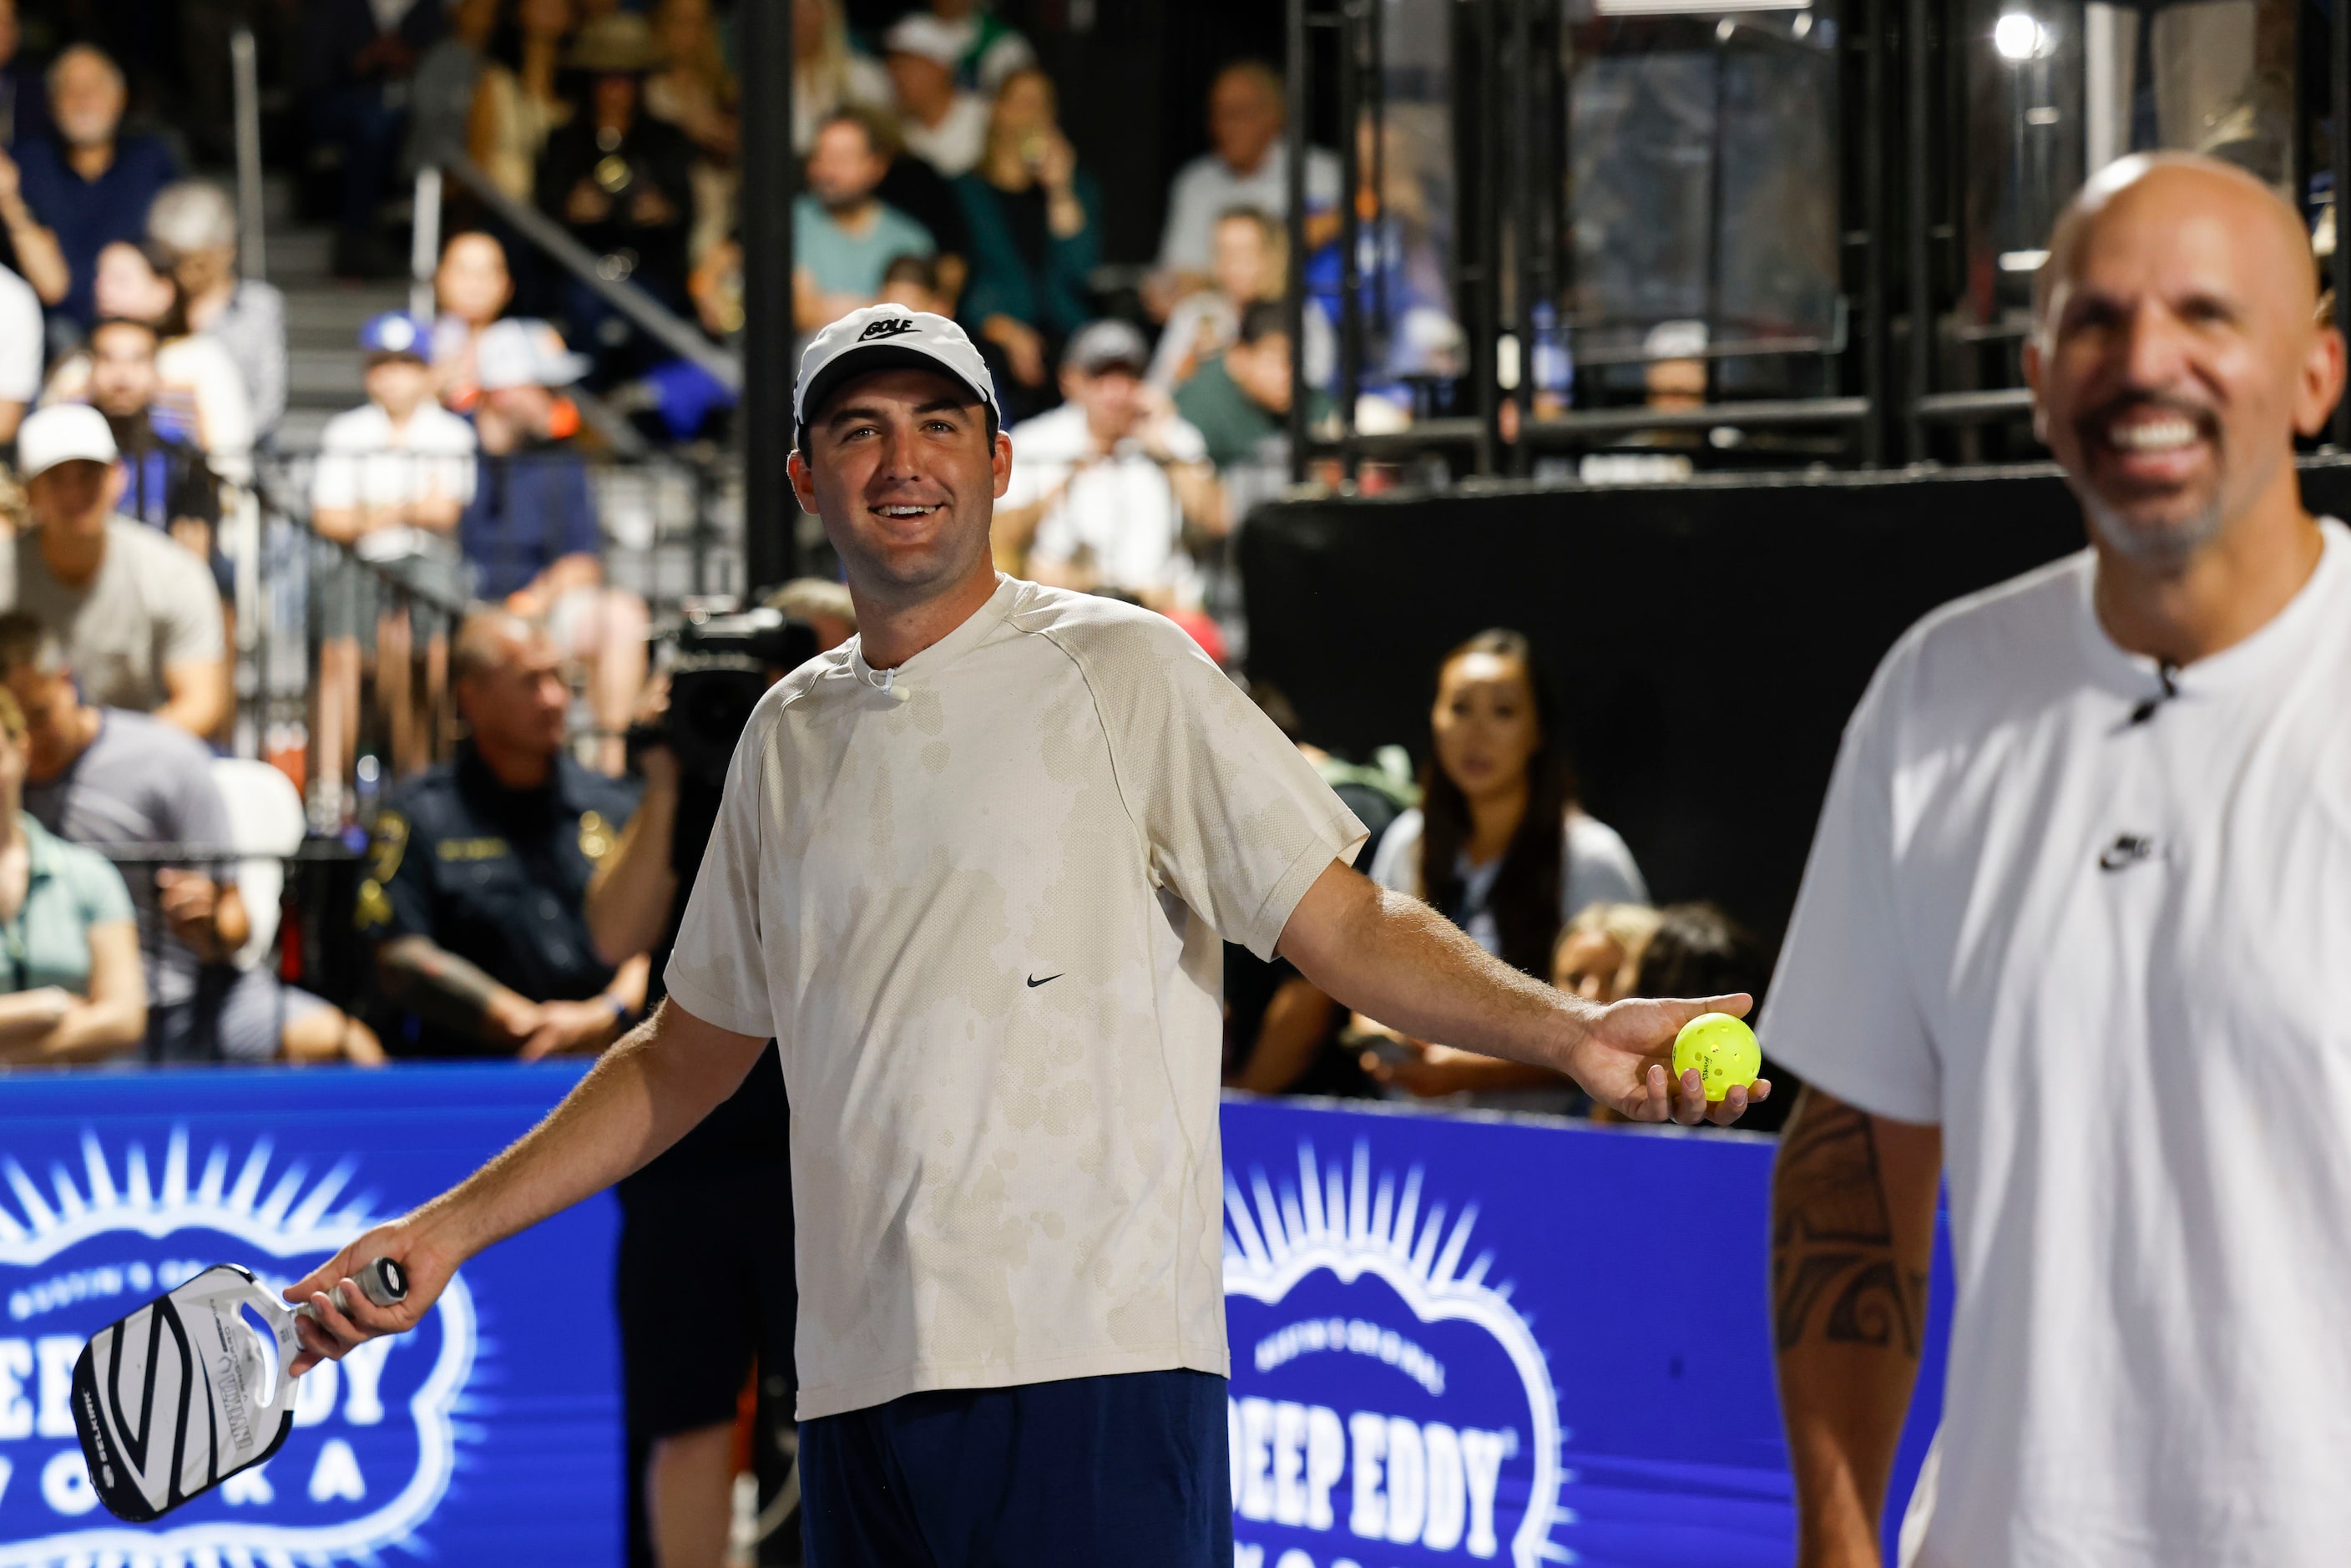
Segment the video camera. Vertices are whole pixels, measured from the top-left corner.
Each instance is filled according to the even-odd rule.
[[[717,788],[723,785],[733,753],[755,705],[778,677],[816,655],[820,649],[815,629],[776,610],[763,608],[733,613],[692,612],[674,634],[667,710],[660,718],[632,726],[626,736],[631,760],[650,746],[666,746],[675,757],[684,777]]]

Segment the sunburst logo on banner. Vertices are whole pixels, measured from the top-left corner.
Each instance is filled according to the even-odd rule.
[[[1295,1179],[1225,1171],[1224,1284],[1233,1332],[1233,1434],[1237,1562],[1263,1568],[1350,1567],[1359,1555],[1388,1565],[1508,1557],[1519,1568],[1577,1560],[1552,1531],[1576,1521],[1560,1493],[1575,1479],[1561,1458],[1565,1433],[1547,1360],[1505,1282],[1492,1283],[1493,1253],[1470,1250],[1479,1211],[1426,1191],[1423,1166],[1374,1173],[1369,1143],[1356,1142],[1349,1165],[1319,1159],[1311,1143],[1301,1142]]]

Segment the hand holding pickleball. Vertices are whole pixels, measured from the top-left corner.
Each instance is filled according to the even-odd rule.
[[[1710,1103],[1721,1102],[1732,1087],[1746,1088],[1753,1084],[1761,1070],[1761,1056],[1756,1036],[1745,1022],[1726,1013],[1711,1012],[1694,1019],[1680,1030],[1674,1043],[1672,1063],[1677,1077],[1695,1068],[1700,1073],[1706,1099]]]

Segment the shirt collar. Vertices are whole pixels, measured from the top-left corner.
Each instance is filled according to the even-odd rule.
[[[61,854],[61,842],[28,813],[20,810],[17,817],[20,829],[26,833],[28,848],[28,874],[30,881],[39,882],[55,875]]]
[[[2123,649],[2112,640],[2097,615],[2095,606],[2096,558],[2093,551],[2080,580],[2081,625],[2094,672],[2126,691],[2164,684],[2183,696],[2219,695],[2260,679],[2283,659],[2294,657],[2335,596],[2335,580],[2351,570],[2351,538],[2343,523],[2332,517],[2319,518],[2322,555],[2305,581],[2271,620],[2238,643],[2188,665],[2170,670],[2168,684],[2157,660]]]
[[[887,671],[876,670],[863,659],[861,637],[852,637],[849,643],[848,672],[862,686],[886,693],[928,678],[934,678],[977,644],[1008,618],[1019,588],[1019,580],[998,572],[996,588],[987,600],[944,638]]]

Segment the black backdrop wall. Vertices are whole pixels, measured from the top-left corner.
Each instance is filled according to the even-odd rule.
[[[1253,513],[1238,541],[1250,632],[1249,674],[1280,687],[1299,709],[1309,739],[1354,756],[1393,740],[1425,758],[1436,662],[1446,649],[1486,626],[1514,626],[1532,637],[1561,694],[1589,809],[1626,837],[1660,901],[1711,897],[1766,936],[1777,937],[1790,911],[1843,726],[1881,656],[1905,629],[1933,607],[2082,547],[2080,514],[2052,468],[1929,476],[1838,475],[1776,481],[1698,481],[1672,487],[1554,489],[1282,503]],[[2306,465],[2304,497],[2314,511],[2351,508],[2351,463]]]

